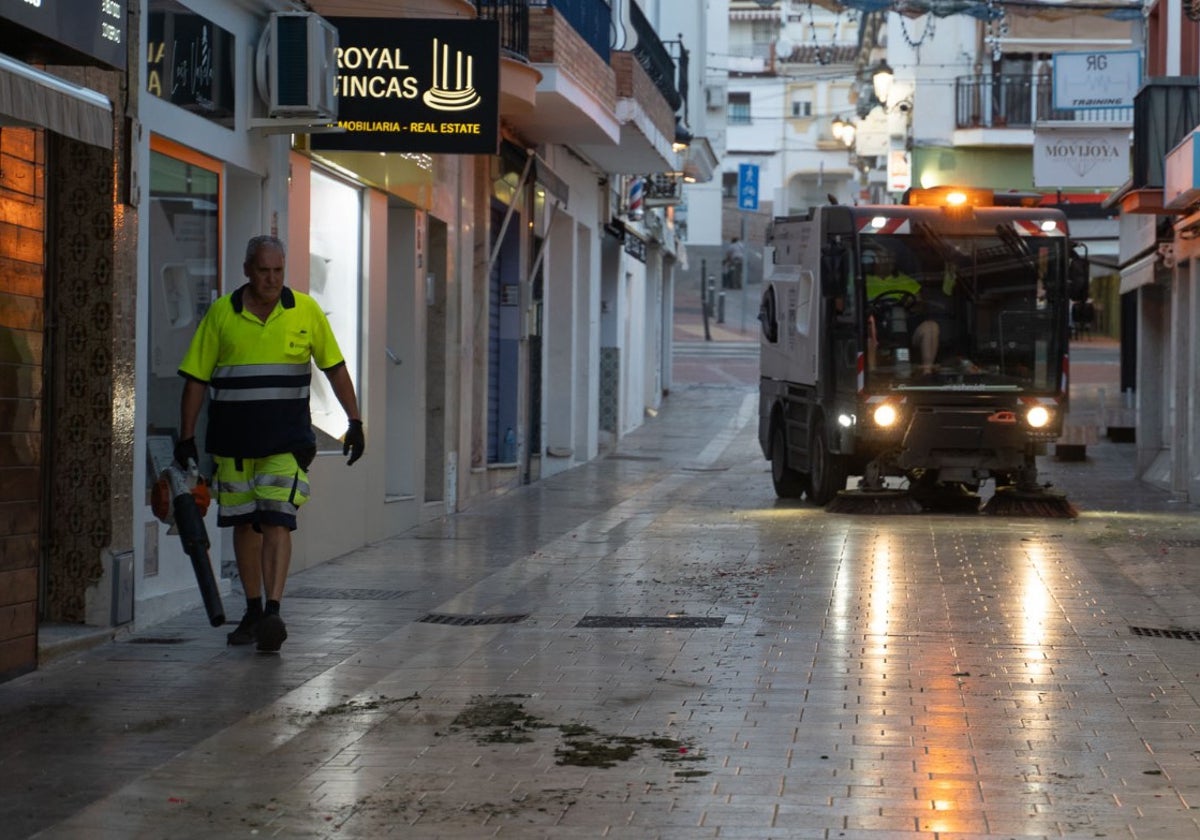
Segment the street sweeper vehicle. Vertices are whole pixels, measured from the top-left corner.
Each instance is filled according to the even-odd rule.
[[[1068,406],[1069,307],[1072,299],[1085,299],[1088,271],[1086,252],[1069,240],[1066,216],[1060,210],[1036,207],[1037,195],[999,196],[988,190],[909,190],[902,205],[816,206],[806,215],[775,218],[767,243],[773,249],[760,308],[761,363],[758,437],[779,498],[807,497],[815,504],[837,512],[914,513],[929,509],[979,510],[981,488],[991,480],[995,490],[984,512],[1010,515],[1075,516],[1075,510],[1062,494],[1038,482],[1037,458],[1061,435]],[[847,489],[847,477],[861,477]]]

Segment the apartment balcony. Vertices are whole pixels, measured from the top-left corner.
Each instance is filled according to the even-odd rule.
[[[478,18],[498,21],[500,30],[500,96],[499,111],[502,119],[515,114],[527,113],[535,107],[537,87],[543,76],[529,60],[529,29],[530,7],[529,0],[474,0]]]
[[[609,172],[621,174],[640,174],[670,172],[679,170],[678,154],[672,149],[676,132],[675,114],[683,103],[675,84],[676,66],[666,47],[636,4],[629,6],[631,24],[636,41],[632,50],[611,53],[610,62],[616,77],[617,116],[621,126],[619,145],[615,148],[604,146],[583,146],[581,150]]]
[[[504,114],[505,120],[531,144],[560,144],[576,146],[615,146],[621,141],[621,124],[617,116],[616,76],[609,62],[608,47],[612,10],[604,0],[534,0],[528,4],[528,60],[542,77],[537,84],[534,107],[526,112]]]
[[[1054,109],[1050,77],[1030,74],[997,76],[964,76],[956,79],[955,109],[956,129],[952,142],[957,146],[994,147],[1033,146],[1033,128],[1039,123],[1075,124],[1080,127],[1124,125],[1133,128],[1133,109],[1126,107],[1080,110]]]
[[[672,147],[675,131],[674,111],[661,94],[658,88],[639,62],[634,52],[611,52],[611,60],[616,80],[616,115],[620,125],[617,145],[580,143],[580,150],[607,172],[622,174],[638,174],[668,172],[678,170],[678,158]]]
[[[1175,212],[1165,206],[1168,197],[1164,196],[1166,155],[1200,124],[1200,77],[1158,77],[1147,79],[1135,97],[1134,108],[1134,139],[1131,157],[1132,175],[1130,181],[1119,193],[1121,211],[1127,213],[1149,213],[1165,215]]]
[[[611,8],[606,0],[539,0],[534,0],[529,7],[529,60],[543,77],[537,85],[535,107],[527,113],[505,115],[508,123],[530,143],[555,143],[573,146],[608,173],[629,174],[677,171],[678,159],[672,148],[679,97],[671,80],[675,67],[664,46],[635,5],[630,10],[638,41],[633,51],[611,53],[608,47],[611,28]]]

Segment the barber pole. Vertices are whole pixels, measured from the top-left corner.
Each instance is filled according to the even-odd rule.
[[[629,186],[628,205],[628,218],[632,221],[639,221],[644,218],[645,210],[644,206],[645,186],[645,180],[641,177],[635,177],[631,179]]]

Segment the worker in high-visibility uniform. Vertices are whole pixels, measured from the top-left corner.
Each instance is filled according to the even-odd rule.
[[[876,253],[874,271],[866,276],[866,292],[868,303],[887,293],[904,293],[910,296],[914,309],[921,309],[922,284],[918,280],[898,269],[894,255],[884,247]],[[911,340],[917,351],[921,372],[927,374],[933,371],[940,340],[940,327],[936,321],[924,316],[912,332]],[[873,359],[878,340],[875,331],[876,327],[873,316],[868,316],[868,366],[874,368]]]
[[[275,236],[255,236],[248,241],[243,269],[248,283],[215,301],[202,318],[178,371],[186,379],[181,404],[180,438],[175,448],[175,460],[186,469],[188,460],[199,461],[194,432],[206,392],[210,398],[205,448],[214,458],[219,527],[234,527],[234,551],[247,603],[245,616],[226,639],[231,646],[256,643],[258,651],[277,652],[288,634],[279,610],[291,557],[291,533],[296,527],[298,510],[310,497],[306,470],[317,453],[309,406],[312,361],[324,372],[350,423],[342,445],[350,465],[360,458],[366,445],[354,386],[327,318],[315,300],[284,285],[285,248]]]

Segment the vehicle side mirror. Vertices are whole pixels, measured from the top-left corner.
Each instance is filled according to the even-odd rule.
[[[775,291],[773,285],[768,285],[762,296],[758,317],[763,338],[769,343],[774,344],[778,342],[779,336]]]
[[[820,285],[822,297],[833,298],[844,296],[847,289],[845,269],[847,257],[847,248],[840,237],[835,236],[828,239],[821,252],[821,262]]]
[[[1073,241],[1067,269],[1067,294],[1070,301],[1077,302],[1088,300],[1090,294],[1090,262],[1088,258],[1086,244]]]

